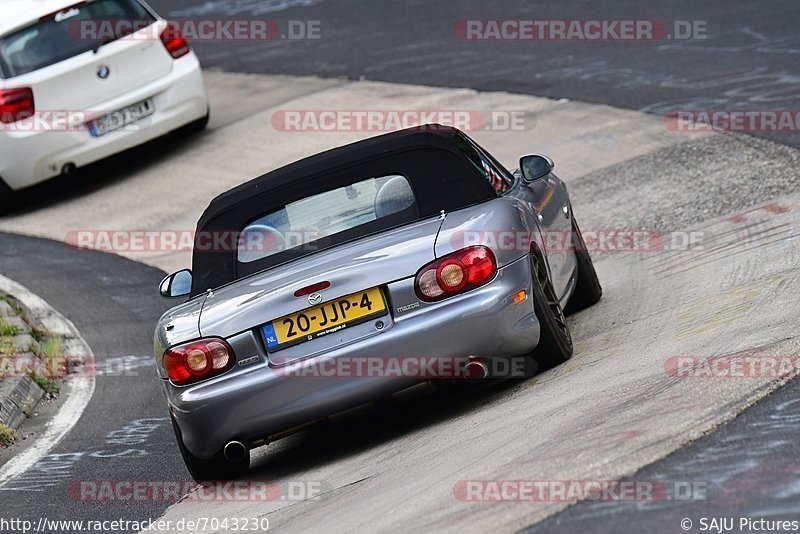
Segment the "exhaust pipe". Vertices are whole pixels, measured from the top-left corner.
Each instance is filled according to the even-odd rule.
[[[469,382],[478,382],[484,379],[488,376],[489,372],[488,366],[480,359],[472,359],[464,366],[464,378]]]
[[[77,169],[77,166],[73,163],[71,162],[64,164],[61,171],[63,175],[67,176],[71,175],[75,173]]]
[[[246,456],[249,452],[246,446],[242,443],[238,441],[231,441],[225,445],[224,450],[223,450],[225,459],[229,461],[234,463],[242,461]]]

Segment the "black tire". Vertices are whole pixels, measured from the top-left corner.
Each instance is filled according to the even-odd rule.
[[[577,279],[575,288],[564,310],[567,316],[587,308],[593,305],[599,301],[602,295],[602,288],[593,265],[593,263],[574,216],[573,215],[572,224],[573,231],[572,234],[573,242],[577,263]]]
[[[13,206],[14,197],[15,193],[5,184],[1,178],[0,181],[0,215],[4,215],[10,212]]]
[[[173,427],[180,451],[187,469],[194,480],[198,482],[208,481],[231,480],[243,476],[248,473],[250,459],[248,454],[244,459],[239,462],[231,462],[225,459],[222,450],[213,457],[209,459],[200,459],[191,454],[186,448],[183,442],[181,432],[174,418],[171,417]]]
[[[542,258],[538,253],[530,254],[533,284],[532,296],[535,312],[540,324],[540,337],[539,342],[531,354],[538,364],[540,370],[546,370],[565,362],[571,358],[573,353],[573,347],[571,335],[562,309],[551,282]]]

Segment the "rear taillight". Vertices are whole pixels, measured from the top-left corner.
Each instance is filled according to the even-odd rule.
[[[476,288],[490,281],[496,273],[497,269],[495,257],[491,250],[484,246],[473,246],[455,252],[441,258],[423,267],[418,273],[415,280],[415,291],[421,300],[429,302],[436,301]]]
[[[207,338],[194,341],[173,347],[166,351],[164,355],[164,366],[171,381],[177,385],[186,385],[221,374],[231,369],[235,361],[235,357],[233,351],[227,342],[220,338]]]
[[[181,57],[189,53],[191,49],[187,41],[185,40],[180,31],[173,23],[169,23],[162,33],[161,36],[161,40],[167,50],[172,57],[176,59]]]
[[[31,88],[16,88],[12,89],[0,89],[0,122],[7,124],[13,123],[30,117],[34,115],[35,110],[33,94]]]

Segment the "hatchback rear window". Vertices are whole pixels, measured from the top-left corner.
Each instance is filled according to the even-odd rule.
[[[31,25],[0,38],[0,70],[4,78],[19,76],[59,62],[91,50],[155,22],[155,17],[141,4],[136,0],[97,0],[90,2],[76,5],[44,18]],[[131,24],[116,24],[120,21],[131,21]],[[112,28],[111,35],[104,28]]]
[[[414,194],[407,179],[400,175],[388,175],[364,180],[295,201],[265,215],[247,225],[242,231],[238,253],[238,262],[249,263],[292,248],[311,244],[319,240],[404,211],[415,206]]]

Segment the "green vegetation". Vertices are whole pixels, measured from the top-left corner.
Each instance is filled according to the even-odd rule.
[[[65,376],[65,361],[61,353],[62,349],[60,339],[50,336],[47,332],[37,328],[29,328],[29,335],[35,340],[26,347],[16,347],[13,341],[13,337],[23,333],[22,329],[14,325],[9,324],[7,320],[0,318],[0,358],[4,355],[12,356],[24,351],[34,353],[41,361],[42,365],[38,366],[38,370],[32,370],[28,372],[29,377],[46,392],[53,395],[61,390],[55,381]],[[15,301],[5,296],[0,296],[0,299],[10,304],[18,316],[22,316],[23,311]],[[9,432],[0,433],[0,440],[7,442],[14,437],[9,428]],[[0,369],[0,380],[3,380],[2,369]]]
[[[39,329],[35,328],[30,328],[29,335],[38,343],[44,342],[47,337],[47,333]]]
[[[55,394],[60,392],[60,388],[53,379],[46,377],[39,376],[36,372],[32,371],[29,374],[29,375],[33,381],[47,393],[50,394]]]
[[[49,361],[54,360],[62,360],[60,339],[48,337],[40,345],[39,351],[36,353],[40,356]]]
[[[22,313],[22,309],[18,304],[18,303],[11,298],[7,296],[3,295],[0,295],[0,301],[4,301],[10,305],[15,311],[16,315],[20,315]]]
[[[15,432],[11,428],[4,424],[0,423],[0,445],[7,445],[13,442],[15,438]]]
[[[16,353],[16,348],[11,340],[4,338],[0,337],[0,355],[12,354]]]
[[[27,350],[37,355],[42,360],[44,371],[32,371],[28,373],[32,380],[46,392],[52,394],[58,393],[60,389],[55,380],[63,377],[67,371],[65,367],[66,362],[61,353],[61,344],[59,339],[52,337],[42,337],[41,340],[33,342]]]
[[[7,323],[4,319],[0,318],[0,337],[5,336],[14,336],[23,333],[19,327]]]

